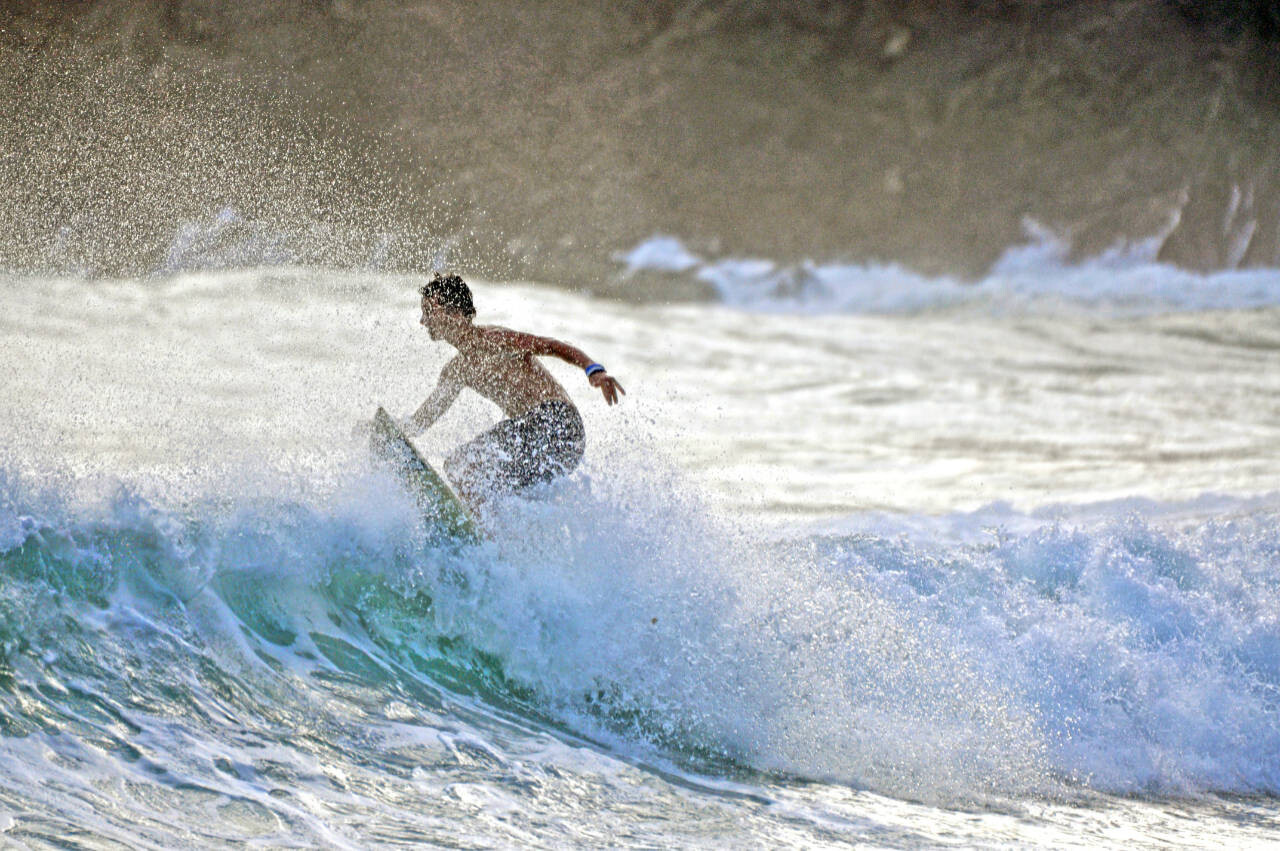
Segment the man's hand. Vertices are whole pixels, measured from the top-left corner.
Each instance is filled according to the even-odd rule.
[[[602,370],[591,375],[588,379],[591,385],[601,390],[607,403],[611,406],[618,402],[618,393],[625,395],[625,391],[615,379]]]
[[[352,439],[370,439],[375,432],[374,419],[363,419],[358,421],[351,431]],[[416,436],[421,430],[411,416],[406,417],[392,417],[392,421],[408,436]]]

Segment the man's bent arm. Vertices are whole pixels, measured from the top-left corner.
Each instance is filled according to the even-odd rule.
[[[536,356],[555,356],[583,370],[592,363],[591,359],[581,350],[567,343],[551,338],[505,329],[501,329],[498,333],[506,343]]]
[[[417,434],[427,429],[446,412],[458,396],[463,386],[461,381],[457,378],[452,368],[454,362],[450,361],[442,371],[436,387],[422,404],[409,418],[406,424],[412,433]]]
[[[496,329],[496,335],[509,345],[537,356],[554,356],[585,370],[592,368],[587,377],[592,386],[602,391],[604,398],[609,405],[617,403],[619,394],[625,395],[625,389],[598,364],[594,364],[588,356],[578,348],[556,339],[503,329]]]

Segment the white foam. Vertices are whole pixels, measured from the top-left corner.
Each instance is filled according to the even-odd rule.
[[[654,236],[638,245],[630,251],[615,255],[615,259],[627,265],[629,274],[644,269],[674,272],[685,271],[702,263],[702,258],[686,249],[678,238],[667,236]]]
[[[1126,315],[1217,309],[1244,309],[1280,305],[1280,270],[1267,268],[1199,273],[1156,261],[1157,240],[1125,245],[1080,261],[1068,260],[1070,245],[1061,237],[1029,221],[1028,242],[1010,247],[981,280],[969,284],[952,278],[923,276],[895,263],[801,263],[789,266],[766,259],[703,259],[685,249],[678,239],[666,235],[646,241],[619,258],[628,264],[628,273],[645,268],[669,272],[686,272],[712,285],[726,304],[745,309],[770,312],[899,314],[967,306],[1000,313],[1074,308]]]
[[[516,500],[493,523],[493,544],[444,560],[417,541],[407,501],[365,479],[322,506],[254,497],[239,507],[186,505],[180,511],[203,529],[198,547],[175,517],[125,492],[95,513],[37,518],[27,529],[71,560],[49,563],[48,571],[73,570],[122,598],[145,619],[154,582],[180,596],[211,570],[251,571],[273,579],[290,603],[269,616],[300,619],[295,632],[334,625],[307,589],[337,564],[355,564],[434,597],[429,622],[400,624],[411,647],[447,635],[496,656],[509,677],[533,691],[544,708],[569,725],[644,756],[707,752],[751,766],[929,800],[1045,792],[1057,777],[1105,791],[1164,794],[1215,791],[1276,794],[1280,785],[1280,534],[1273,502],[1218,503],[1162,507],[1152,503],[1144,519],[1130,502],[1098,506],[1087,522],[1027,516],[1026,525],[958,544],[923,533],[914,538],[821,533],[770,543],[714,520],[680,481],[637,450],[650,474],[605,478],[592,469],[527,501]],[[234,651],[222,664],[256,665],[236,622],[184,599],[208,641]],[[953,525],[985,524],[1014,512],[996,507],[956,518]],[[2,496],[15,512],[33,509],[11,478]],[[376,659],[380,649],[357,634],[343,637]],[[615,469],[627,459],[616,454],[596,463]],[[112,541],[130,542],[125,564]],[[107,574],[127,570],[135,577],[124,584]]]

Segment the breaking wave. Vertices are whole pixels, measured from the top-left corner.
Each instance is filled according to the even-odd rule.
[[[5,736],[21,736],[52,726],[94,740],[125,761],[176,716],[198,740],[296,722],[323,705],[337,682],[374,706],[403,701],[492,735],[501,716],[638,758],[718,776],[760,771],[833,780],[909,798],[948,799],[1071,788],[1154,794],[1280,792],[1280,537],[1273,512],[1255,508],[1180,527],[1127,510],[1077,525],[1023,517],[1024,528],[967,544],[925,536],[816,532],[765,542],[724,527],[670,491],[616,490],[581,477],[539,501],[518,504],[489,542],[471,549],[433,543],[389,481],[364,479],[328,504],[303,504],[286,498],[165,506],[122,489],[95,504],[6,475],[0,490],[0,709]],[[315,748],[360,748],[346,730]]]

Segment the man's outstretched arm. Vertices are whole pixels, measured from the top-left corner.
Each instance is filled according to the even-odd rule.
[[[463,385],[456,373],[455,361],[451,360],[442,370],[436,386],[429,396],[405,422],[406,431],[416,435],[427,429],[446,412],[459,395]]]
[[[567,343],[554,339],[501,328],[495,332],[509,345],[537,356],[553,356],[578,367],[585,371],[591,385],[601,390],[607,403],[613,406],[618,400],[619,394],[625,395],[625,389],[599,364],[594,362],[581,350]]]

